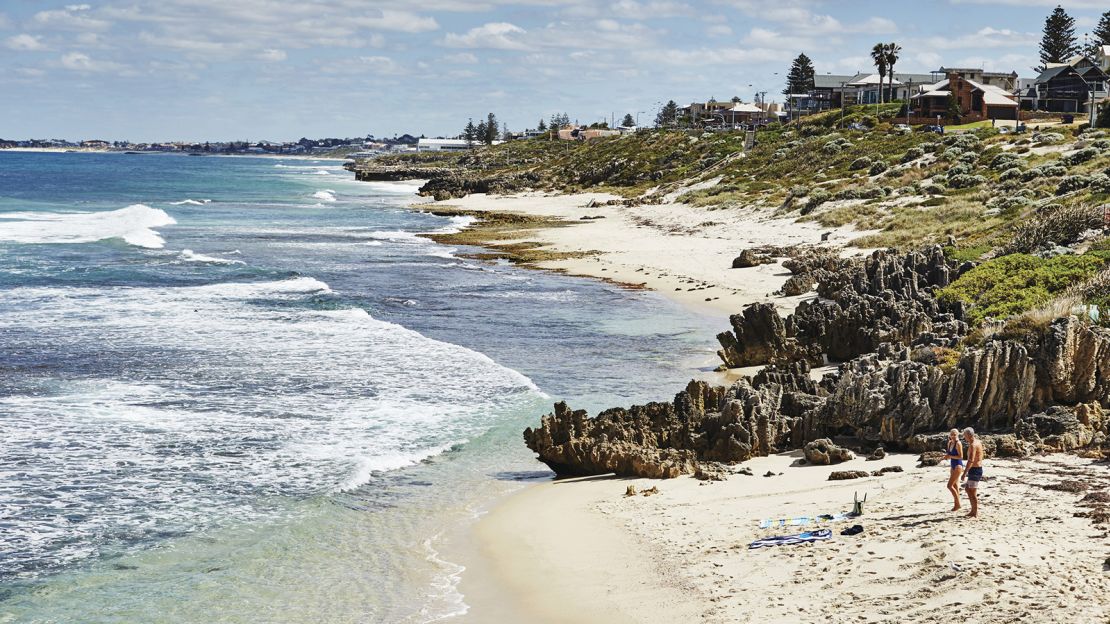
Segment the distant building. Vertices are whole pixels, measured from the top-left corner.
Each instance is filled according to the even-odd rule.
[[[84,148],[95,149],[106,149],[112,146],[108,141],[100,140],[86,140],[81,142],[80,146]]]
[[[416,151],[422,152],[427,151],[465,151],[484,144],[485,143],[479,141],[469,142],[464,139],[420,138],[416,145]],[[502,143],[502,141],[493,141],[494,145]]]

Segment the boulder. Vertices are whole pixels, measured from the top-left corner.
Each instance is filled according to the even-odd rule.
[[[866,471],[860,470],[854,470],[850,471],[835,471],[830,474],[828,480],[832,481],[856,479],[871,476],[871,474]]]
[[[825,438],[812,441],[806,444],[803,449],[806,461],[811,464],[818,465],[828,465],[850,460],[855,458],[854,453],[833,443],[830,439]]]
[[[775,259],[767,255],[759,253],[754,250],[746,249],[739,254],[732,262],[732,268],[748,268],[758,266],[764,264],[774,263]]]

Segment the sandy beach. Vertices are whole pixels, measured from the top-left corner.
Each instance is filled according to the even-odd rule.
[[[522,214],[563,220],[573,225],[526,231],[520,239],[495,241],[490,246],[527,242],[541,242],[546,250],[567,253],[591,252],[580,257],[538,262],[536,266],[653,290],[699,312],[725,318],[753,301],[773,301],[785,310],[791,310],[802,297],[773,297],[790,275],[779,263],[732,270],[732,260],[748,247],[819,244],[823,234],[828,234],[826,245],[842,246],[863,233],[847,228],[829,229],[814,223],[775,218],[768,212],[738,209],[712,211],[679,203],[633,206],[603,205],[617,196],[594,193],[555,195],[530,193],[506,196],[477,194],[422,206],[431,210],[453,208],[464,210]]]
[[[689,477],[660,481],[607,476],[544,482],[498,503],[461,538],[454,555],[468,567],[459,586],[470,608],[463,622],[908,622],[1105,622],[1110,615],[1110,540],[1104,526],[1073,514],[1091,511],[1080,503],[1085,493],[1110,486],[1105,466],[1066,455],[988,462],[989,479],[982,490],[983,518],[972,520],[950,510],[946,466],[917,468],[917,456],[893,454],[880,461],[855,460],[832,467],[798,466],[798,452],[746,461],[753,476],[735,474],[723,482],[702,482]],[[466,210],[517,213],[574,222],[573,226],[530,229],[518,239],[494,241],[491,246],[533,241],[550,251],[592,254],[535,263],[544,268],[651,289],[699,312],[724,318],[754,301],[771,301],[788,312],[804,297],[774,296],[790,274],[779,263],[741,269],[730,269],[733,258],[746,247],[821,243],[842,246],[861,233],[846,229],[830,230],[753,211],[707,211],[678,204],[635,206],[599,205],[615,197],[599,194],[556,196],[529,194],[507,197],[476,195],[439,204]],[[848,521],[760,529],[761,520],[850,512],[855,494],[867,498],[864,516]],[[833,538],[812,544],[748,550],[752,540],[828,527]],[[874,470],[895,465],[903,471],[857,480],[828,482],[832,470]],[[842,536],[840,531],[857,523],[865,527],[862,535]],[[1080,481],[1079,491],[1051,489],[1063,481]],[[641,492],[656,486],[659,494],[624,496],[629,485]]]
[[[1086,493],[1110,486],[1106,466],[1072,456],[1056,455],[1017,461],[987,460],[980,519],[965,519],[966,508],[954,513],[945,486],[947,466],[916,468],[916,456],[892,454],[880,461],[857,459],[835,466],[794,466],[800,452],[755,459],[744,464],[754,476],[734,475],[724,482],[701,482],[689,477],[660,481],[599,477],[543,483],[507,499],[478,522],[473,533],[476,553],[460,586],[471,608],[464,622],[496,622],[510,609],[522,609],[533,622],[1040,622],[1105,622],[1110,610],[1110,574],[1105,563],[1110,544],[1105,528],[1072,514],[1086,510],[1079,503]],[[762,520],[849,512],[855,495],[867,496],[863,517],[761,530]],[[811,544],[748,549],[752,540],[826,527],[832,530],[832,539]],[[850,481],[827,481],[831,470],[874,470],[891,465],[905,471]],[[658,495],[625,497],[626,487],[658,488]],[[1085,490],[1072,492],[1050,489],[1066,481],[1084,483]],[[860,535],[844,536],[839,532],[858,523],[865,529]]]

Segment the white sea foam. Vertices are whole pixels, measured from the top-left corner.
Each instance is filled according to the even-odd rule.
[[[326,189],[315,192],[313,195],[314,198],[329,202],[334,202],[337,200],[335,194],[335,190]]]
[[[409,181],[360,182],[359,185],[376,192],[381,193],[409,195],[414,195],[428,182],[425,180],[411,180]]]
[[[245,264],[242,260],[228,259],[212,256],[197,253],[189,249],[184,249],[180,254],[181,260],[187,262],[193,262],[217,264]]]
[[[0,242],[31,243],[85,243],[111,239],[120,239],[135,246],[154,249],[163,247],[166,241],[153,229],[176,224],[175,220],[162,210],[138,203],[121,209],[101,212],[61,213],[28,212],[10,213],[0,213]]]
[[[130,535],[165,527],[201,527],[230,518],[250,521],[271,512],[255,508],[258,500],[308,497],[360,487],[380,473],[424,461],[484,432],[507,415],[538,407],[544,396],[526,377],[466,348],[433,340],[399,325],[378,320],[360,308],[317,310],[313,304],[331,292],[327,284],[309,276],[282,280],[226,283],[185,287],[56,287],[16,288],[5,291],[5,326],[15,330],[6,346],[16,351],[34,349],[45,358],[95,355],[120,378],[56,379],[35,393],[0,395],[5,433],[0,439],[0,457],[34,457],[0,481],[0,501],[20,500],[28,511],[8,514],[10,520],[28,528],[19,535],[0,533],[0,549],[39,562],[46,555],[68,564],[96,553],[89,545],[112,535]],[[65,452],[38,452],[43,445],[64,447]],[[70,524],[66,515],[85,514],[81,524]],[[58,482],[76,486],[62,491],[51,486]]]
[[[321,169],[314,171],[307,175],[330,175],[332,174],[328,171]]]
[[[211,203],[212,199],[202,199],[200,200],[186,199],[181,201],[175,202],[171,202],[171,205],[192,205],[197,206],[206,204]]]

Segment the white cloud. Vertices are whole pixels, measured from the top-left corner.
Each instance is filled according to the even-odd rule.
[[[925,49],[936,49],[945,50],[979,48],[1035,47],[1040,38],[1037,34],[990,27],[984,27],[975,32],[956,36],[930,37],[921,42],[908,44]]]
[[[733,31],[731,27],[726,24],[713,24],[706,28],[706,34],[713,37],[725,37],[733,35]]]
[[[434,18],[421,16],[407,11],[384,9],[376,16],[355,17],[350,20],[352,24],[370,29],[387,30],[411,33],[416,33],[436,30],[440,27]]]
[[[280,62],[286,60],[287,56],[285,51],[278,49],[265,49],[256,55],[256,58],[268,62]]]
[[[32,21],[41,27],[56,28],[70,30],[85,30],[100,31],[108,29],[111,25],[109,21],[89,15],[91,9],[90,5],[81,4],[79,5],[68,5],[64,9],[40,11],[33,16]]]
[[[42,37],[23,33],[24,34],[15,35],[5,40],[5,47],[13,50],[22,51],[35,51],[47,49],[41,41]]]
[[[954,4],[974,4],[1020,6],[1041,6],[1051,8],[1061,4],[1066,5],[1066,9],[1070,10],[1079,9],[1094,9],[1105,10],[1107,7],[1105,0],[949,0]]]
[[[461,52],[459,53],[449,54],[444,56],[442,60],[447,63],[460,64],[478,64],[478,57],[472,53],[466,52]]]
[[[321,71],[330,74],[358,74],[365,73],[385,75],[402,73],[401,69],[395,61],[387,56],[367,56],[345,59],[322,66]]]
[[[464,34],[448,33],[443,40],[443,44],[449,47],[470,48],[487,48],[509,50],[524,50],[529,47],[519,40],[518,36],[526,34],[525,30],[513,24],[505,22],[492,22],[471,29]]]
[[[127,68],[124,65],[109,61],[98,61],[81,52],[71,52],[62,56],[59,63],[62,68],[84,73],[93,73],[121,71]]]
[[[610,12],[621,18],[641,20],[646,19],[655,19],[688,16],[695,14],[695,10],[689,5],[685,3],[665,0],[658,0],[643,2],[635,0],[618,0],[611,5]]]

